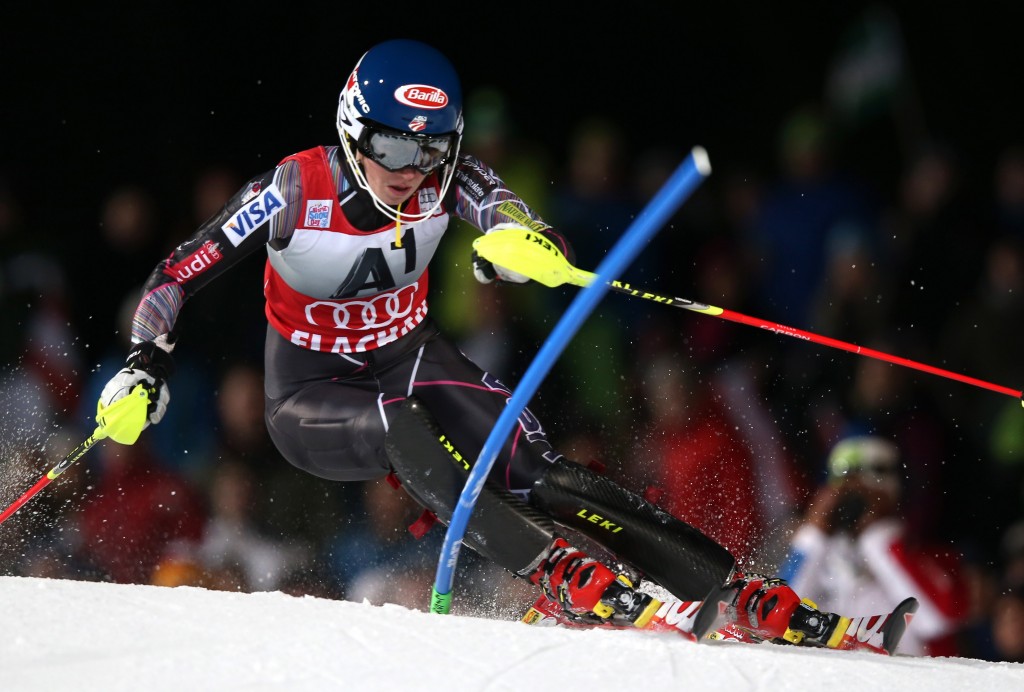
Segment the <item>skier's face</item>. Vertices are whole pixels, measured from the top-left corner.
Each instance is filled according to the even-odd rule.
[[[376,163],[367,157],[361,157],[361,161],[367,182],[372,191],[386,204],[393,207],[403,204],[408,200],[427,176],[411,167],[404,168],[397,171],[391,171]]]

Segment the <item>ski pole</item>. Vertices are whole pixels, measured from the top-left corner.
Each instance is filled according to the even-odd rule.
[[[566,283],[583,287],[593,282],[598,275],[572,266],[561,252],[542,236],[527,229],[510,228],[489,233],[474,240],[473,247],[485,259],[531,278],[549,287],[555,287]],[[609,280],[609,288],[613,291],[755,327],[792,337],[911,368],[1003,394],[1019,399],[1024,407],[1024,392],[850,343],[706,304],[636,288],[617,280]]]
[[[65,471],[99,441],[108,437],[122,444],[133,444],[139,436],[145,424],[148,413],[149,393],[145,385],[139,383],[128,395],[116,401],[108,407],[98,403],[96,420],[97,426],[92,434],[83,442],[78,445],[43,477],[6,509],[0,515],[0,525],[46,486]]]

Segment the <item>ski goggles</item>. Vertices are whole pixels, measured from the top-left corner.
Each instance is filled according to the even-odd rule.
[[[398,171],[405,168],[411,167],[424,174],[428,174],[445,163],[454,143],[455,135],[435,137],[415,137],[366,128],[358,143],[359,151],[383,167],[391,171]]]

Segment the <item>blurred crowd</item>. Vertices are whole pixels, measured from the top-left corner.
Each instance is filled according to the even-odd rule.
[[[915,549],[944,557],[960,605],[947,654],[1024,662],[1024,409],[1014,396],[774,332],[610,293],[580,330],[531,404],[558,448],[571,459],[595,466],[719,540],[750,567],[774,574],[828,476],[826,461],[837,442],[853,436],[874,435],[897,446],[902,487],[897,512]],[[781,121],[774,161],[713,161],[714,173],[639,256],[623,279],[656,292],[683,297],[1016,389],[1024,381],[1024,158],[1024,148],[1008,141],[981,175],[966,176],[962,153],[953,144],[918,135],[891,157],[889,178],[865,175],[855,134],[827,103],[811,102]],[[418,540],[409,530],[420,510],[385,481],[337,485],[305,475],[286,464],[268,439],[262,420],[262,259],[254,258],[202,293],[185,311],[168,415],[130,447],[101,443],[0,528],[0,574],[244,590],[264,590],[426,607],[444,529],[438,525]],[[141,180],[118,186],[99,202],[81,245],[57,249],[29,221],[12,187],[0,180],[0,506],[9,505],[92,431],[97,394],[127,353],[131,314],[148,271],[256,172],[213,165],[195,172],[187,214]],[[574,242],[579,268],[593,270],[686,153],[665,145],[638,149],[619,124],[598,118],[580,119],[564,152],[552,152],[515,129],[502,91],[481,88],[469,95],[465,149],[493,166],[517,192]],[[471,229],[459,225],[449,232],[432,269],[432,313],[472,358],[513,386],[575,295],[577,289],[478,285],[469,266]],[[514,617],[532,601],[529,588],[463,550],[452,609]]]

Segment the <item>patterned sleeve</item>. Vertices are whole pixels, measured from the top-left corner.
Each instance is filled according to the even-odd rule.
[[[547,223],[517,195],[509,189],[495,171],[473,156],[463,155],[459,159],[454,178],[454,215],[472,224],[486,234],[492,230],[512,225],[524,227],[542,233],[559,246],[564,256],[571,262],[576,261],[572,246],[563,235],[557,232]]]
[[[547,223],[521,199],[505,185],[504,181],[489,167],[473,156],[463,155],[459,160],[454,179],[455,201],[454,215],[470,223],[486,233],[500,224],[512,223],[539,231],[550,227]]]
[[[191,237],[176,247],[168,257],[157,264],[146,282],[141,300],[133,317],[132,343],[152,340],[162,334],[170,333],[186,300],[249,255],[264,247],[267,243],[286,244],[294,229],[298,206],[294,202],[302,197],[297,163],[287,162],[277,168],[251,179],[229,200],[221,211],[203,224]]]

